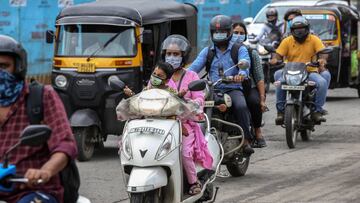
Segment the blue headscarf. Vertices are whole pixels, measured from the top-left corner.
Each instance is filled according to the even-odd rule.
[[[9,106],[15,102],[20,95],[22,90],[24,86],[24,81],[19,79],[14,75],[5,70],[0,69],[0,105],[1,107],[5,107]]]

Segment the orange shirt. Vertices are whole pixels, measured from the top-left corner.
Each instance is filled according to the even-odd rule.
[[[310,33],[304,43],[299,43],[296,41],[292,35],[284,39],[279,46],[276,51],[277,53],[283,57],[289,62],[299,62],[306,63],[311,61],[311,57],[313,56],[319,51],[325,47],[323,43],[320,38],[315,35],[311,34]]]

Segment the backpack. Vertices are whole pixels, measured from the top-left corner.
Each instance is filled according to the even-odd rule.
[[[76,203],[77,199],[78,199],[79,195],[78,191],[80,186],[80,177],[78,169],[76,164],[74,160],[71,160],[68,164],[60,173],[60,177],[62,185],[64,189],[64,202],[69,203]],[[26,108],[27,114],[29,118],[30,124],[40,124],[43,119],[43,99],[44,85],[41,84],[34,80],[33,79],[29,85],[29,94],[26,101]]]
[[[255,66],[255,63],[252,57],[252,51],[255,49],[249,48],[251,47],[245,45],[242,43],[237,42],[232,45],[231,52],[230,51],[231,58],[234,64],[237,64],[238,62],[238,56],[239,50],[241,46],[245,46],[248,51],[249,54],[251,67],[249,71],[249,77],[254,77],[253,76],[253,70]],[[205,66],[207,74],[210,70],[212,62],[216,54],[215,51],[215,49],[210,46],[208,48],[208,52],[206,57],[206,61]],[[244,94],[248,94],[250,92],[251,88],[251,80],[252,79],[248,78],[242,82],[243,90]]]

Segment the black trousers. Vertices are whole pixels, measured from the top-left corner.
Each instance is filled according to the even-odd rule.
[[[260,103],[260,95],[256,87],[252,88],[251,89],[247,95],[245,97],[247,105],[249,109],[250,113],[254,128],[259,128],[261,127],[262,119],[262,113]]]
[[[232,90],[226,93],[231,97],[232,101],[232,105],[231,109],[234,114],[237,121],[236,123],[240,125],[242,128],[244,132],[245,136],[246,139],[251,140],[250,125],[250,115],[246,102],[243,92],[239,90]]]

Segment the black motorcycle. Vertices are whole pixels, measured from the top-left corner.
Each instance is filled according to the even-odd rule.
[[[315,110],[315,105],[314,101],[316,92],[316,83],[308,80],[309,75],[312,71],[316,71],[319,66],[318,59],[320,54],[327,54],[331,52],[332,48],[325,48],[317,53],[312,59],[312,62],[305,64],[306,63],[289,62],[285,64],[281,81],[276,81],[275,84],[277,86],[281,85],[281,89],[286,91],[286,97],[285,110],[284,123],[275,123],[278,125],[282,125],[286,130],[286,140],[289,148],[295,148],[297,137],[299,133],[303,141],[308,141],[312,131],[314,131],[315,125],[320,125],[322,121],[316,122],[311,119],[311,115]],[[322,122],[326,122],[325,118]]]

